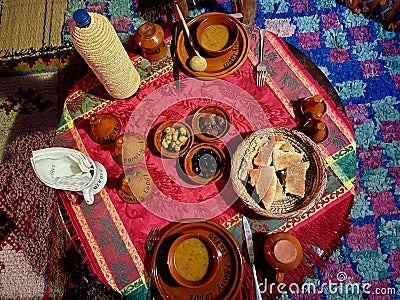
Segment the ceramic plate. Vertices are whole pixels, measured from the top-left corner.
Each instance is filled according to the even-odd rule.
[[[207,299],[230,300],[235,298],[241,287],[242,281],[242,257],[237,242],[228,230],[216,223],[209,221],[200,221],[193,223],[182,223],[174,224],[164,233],[157,246],[154,252],[152,260],[152,267],[154,274],[154,281],[158,291],[162,299],[172,299],[176,300],[183,299]],[[169,272],[168,263],[168,255],[171,244],[180,236],[184,234],[193,234],[191,233],[200,234],[208,238],[216,248],[218,255],[218,267],[217,272],[213,279],[204,285],[198,288],[191,288],[180,285],[174,280]]]
[[[238,40],[231,51],[220,57],[212,57],[201,51],[201,47],[197,44],[196,35],[196,31],[197,27],[202,20],[210,16],[221,14],[216,12],[206,13],[194,18],[187,24],[194,42],[196,48],[207,61],[207,70],[200,72],[194,72],[189,66],[189,61],[193,54],[193,52],[185,34],[181,31],[178,38],[177,45],[177,56],[184,71],[190,75],[196,77],[203,77],[222,78],[231,74],[241,67],[246,59],[248,54],[250,44],[248,35],[244,25],[232,17],[227,17],[234,19],[238,27],[239,35]]]

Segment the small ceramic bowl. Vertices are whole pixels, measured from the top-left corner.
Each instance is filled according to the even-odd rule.
[[[181,120],[169,120],[160,124],[157,128],[154,135],[154,144],[157,150],[162,157],[169,158],[176,158],[185,154],[189,150],[193,143],[194,139],[193,132],[191,128],[185,121]]]
[[[190,180],[198,184],[209,184],[214,183],[222,177],[225,163],[225,156],[221,149],[212,144],[206,143],[202,143],[194,146],[187,152],[184,158],[184,171]]]
[[[198,109],[194,115],[192,121],[192,128],[195,135],[201,140],[206,142],[210,142],[215,140],[220,139],[226,135],[229,131],[231,123],[231,120],[229,115],[223,107],[216,105],[206,105]]]
[[[207,237],[199,233],[194,233],[192,234],[184,234],[178,237],[172,244],[168,253],[168,268],[173,278],[179,285],[191,288],[200,288],[210,282],[216,275],[218,268],[218,253],[216,248]]]
[[[222,13],[217,15],[211,16],[202,21],[199,25],[196,32],[196,37],[199,44],[204,51],[211,56],[217,57],[225,54],[231,50],[233,46],[236,42],[238,38],[238,30],[237,25],[234,19],[228,15]]]

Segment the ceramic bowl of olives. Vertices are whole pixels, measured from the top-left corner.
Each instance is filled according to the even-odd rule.
[[[183,120],[169,120],[162,123],[156,128],[154,136],[154,143],[155,147],[162,157],[167,158],[176,158],[185,154],[189,150],[192,145],[194,140],[192,128]]]
[[[193,116],[192,123],[192,128],[194,133],[196,137],[202,141],[211,142],[223,138],[229,131],[231,123],[230,117],[226,110],[222,106],[216,105],[208,105],[200,107]]]
[[[195,183],[200,184],[209,184],[214,183],[222,177],[225,163],[225,156],[222,150],[216,146],[212,144],[208,143],[200,143],[190,148],[184,157],[184,171],[190,180]]]

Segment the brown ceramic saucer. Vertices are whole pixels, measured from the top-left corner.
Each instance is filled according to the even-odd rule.
[[[238,27],[238,40],[229,52],[219,57],[212,57],[203,52],[196,39],[196,30],[201,21],[209,17],[221,14],[217,12],[211,12],[196,17],[187,24],[192,36],[196,48],[207,61],[207,67],[205,71],[199,72],[193,71],[189,66],[189,61],[193,54],[190,49],[191,49],[189,42],[183,32],[183,31],[179,34],[177,44],[177,56],[181,66],[185,72],[194,77],[215,78],[223,78],[231,74],[241,67],[246,59],[250,47],[250,43],[248,35],[244,25],[232,17],[231,17],[236,23]],[[189,49],[189,54],[187,49]]]
[[[185,299],[209,299],[228,300],[235,299],[241,287],[243,270],[241,253],[238,245],[232,234],[219,224],[209,221],[199,221],[200,222],[190,223],[177,223],[168,228],[159,241],[154,252],[151,265],[153,272],[155,285],[162,299],[172,299],[176,300]],[[187,234],[200,234],[210,240],[212,245],[216,248],[218,255],[218,268],[215,275],[211,280],[201,287],[188,287],[178,284],[173,278],[169,270],[168,264],[170,249],[175,240],[181,236]]]

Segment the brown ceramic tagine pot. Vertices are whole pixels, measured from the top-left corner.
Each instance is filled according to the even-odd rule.
[[[145,139],[141,135],[134,133],[125,133],[124,135],[120,135],[114,142],[114,146],[111,150],[111,154],[113,158],[118,164],[126,166],[131,166],[135,165],[141,161],[144,157],[146,152],[146,143]]]
[[[154,183],[147,169],[143,167],[133,167],[133,168],[125,170],[125,174],[122,174],[120,178],[120,183],[117,189],[117,193],[120,198],[127,203],[132,204],[136,204],[146,200],[152,195],[154,188]]]
[[[113,142],[119,135],[121,130],[121,123],[117,117],[108,113],[103,114],[95,114],[90,118],[89,123],[88,134],[93,141],[99,144],[109,144]]]
[[[136,44],[140,47],[142,56],[151,61],[158,60],[162,59],[166,54],[168,49],[164,41],[164,32],[161,26],[157,24],[149,22],[147,22],[140,26],[134,37]]]

